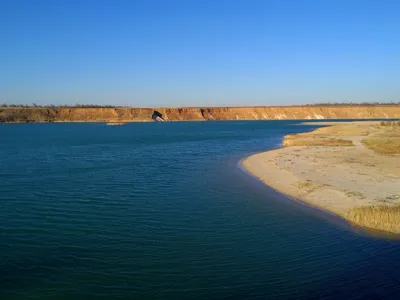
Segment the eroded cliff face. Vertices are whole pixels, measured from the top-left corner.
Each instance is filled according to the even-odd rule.
[[[232,107],[216,108],[158,108],[154,109],[150,108],[0,108],[0,123],[52,122],[152,122],[154,113],[159,114],[166,121],[203,121],[226,120],[307,120],[330,119],[369,119],[400,118],[400,105],[386,106],[364,106],[304,106],[296,107],[242,107],[236,108]]]

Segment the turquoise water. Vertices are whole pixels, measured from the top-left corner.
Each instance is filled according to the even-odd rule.
[[[328,215],[302,206],[267,188],[239,169],[238,162],[250,154],[278,147],[284,134],[312,130],[316,127],[293,126],[295,122],[278,121],[254,122],[158,123],[132,124],[119,127],[100,124],[46,124],[0,125],[0,299],[336,299],[395,299],[400,293],[400,242],[365,235],[352,229]]]

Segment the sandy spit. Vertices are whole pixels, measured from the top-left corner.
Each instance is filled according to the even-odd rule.
[[[243,166],[247,171],[272,188],[286,195],[339,216],[353,224],[363,227],[395,234],[400,234],[400,156],[380,155],[365,147],[361,141],[376,127],[376,123],[363,124],[349,125],[350,130],[341,136],[340,132],[345,126],[318,129],[315,133],[322,132],[324,137],[331,137],[330,132],[334,138],[344,138],[350,140],[354,143],[354,147],[298,146],[287,147],[250,156],[243,161]],[[363,134],[349,136],[348,132],[352,134],[363,131]],[[305,135],[307,139],[312,138],[313,133]]]

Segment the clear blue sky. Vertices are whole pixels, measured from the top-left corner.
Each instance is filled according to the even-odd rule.
[[[287,105],[322,102],[400,101],[400,1],[371,0],[269,1],[181,0],[106,1],[42,0],[0,0],[0,103],[17,104],[105,104],[147,107],[168,106],[218,106]]]

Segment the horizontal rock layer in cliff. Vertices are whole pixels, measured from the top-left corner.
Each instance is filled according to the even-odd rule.
[[[148,108],[48,108],[44,107],[34,108],[0,108],[0,123],[52,122],[152,122],[154,119],[154,114],[159,115],[166,121],[202,121],[225,120],[304,120],[327,119],[367,119],[400,118],[400,105],[386,105],[382,106],[376,105],[366,105],[358,106],[352,105],[350,106],[310,106],[288,107],[238,107],[206,108],[160,108],[156,109]]]

